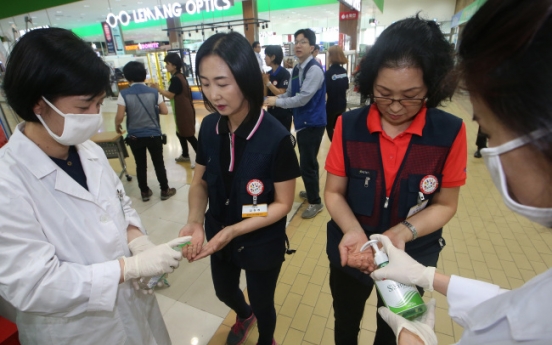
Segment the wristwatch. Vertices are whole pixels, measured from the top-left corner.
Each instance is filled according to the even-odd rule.
[[[266,83],[267,88],[268,87],[272,84],[269,80],[267,83]]]

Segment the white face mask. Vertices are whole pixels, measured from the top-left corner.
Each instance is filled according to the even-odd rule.
[[[552,229],[552,208],[540,208],[519,204],[511,198],[508,191],[506,178],[501,164],[500,155],[513,150],[526,144],[533,140],[536,140],[551,133],[547,130],[542,129],[533,132],[529,135],[517,138],[496,147],[482,149],[481,153],[495,185],[500,192],[504,202],[508,208],[532,221]]]
[[[81,144],[90,138],[102,127],[103,119],[101,111],[97,114],[65,114],[43,97],[41,98],[57,113],[64,118],[64,127],[61,136],[58,136],[50,130],[41,116],[37,114],[36,115],[39,120],[43,125],[51,137],[61,145],[70,146]]]

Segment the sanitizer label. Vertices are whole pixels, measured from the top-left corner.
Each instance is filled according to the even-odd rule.
[[[382,280],[380,281],[375,281],[378,290],[388,308],[395,313],[400,313],[423,304],[425,304],[418,291],[415,287],[390,280]]]

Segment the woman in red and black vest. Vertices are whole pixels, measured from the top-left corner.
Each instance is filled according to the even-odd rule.
[[[452,50],[436,23],[415,17],[396,22],[385,30],[362,62],[359,75],[356,80],[362,95],[370,97],[372,105],[346,113],[336,123],[334,137],[326,163],[328,173],[325,192],[326,203],[332,219],[328,224],[327,252],[330,260],[330,284],[335,314],[335,344],[357,344],[358,333],[366,301],[370,294],[374,283],[368,274],[375,269],[372,251],[359,252],[371,234],[385,234],[400,248],[425,265],[436,266],[439,254],[445,243],[442,237],[442,228],[456,213],[460,187],[465,183],[467,152],[465,127],[462,120],[435,107],[453,94],[455,84],[444,82],[453,67]],[[390,328],[378,315],[375,344],[396,344],[395,336]],[[384,305],[378,297],[378,306]]]

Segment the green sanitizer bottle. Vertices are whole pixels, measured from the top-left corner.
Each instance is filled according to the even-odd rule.
[[[419,292],[415,286],[401,283],[392,280],[386,279],[385,280],[375,281],[376,287],[386,306],[393,312],[407,319],[412,320],[420,316],[426,312],[427,308]],[[374,258],[376,266],[379,268],[386,266],[389,262],[388,255],[379,249],[377,240],[370,240],[362,247],[361,251],[371,245],[375,255]]]

